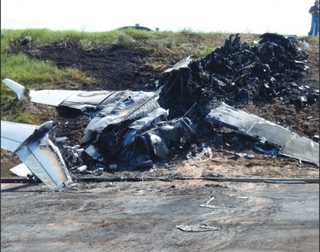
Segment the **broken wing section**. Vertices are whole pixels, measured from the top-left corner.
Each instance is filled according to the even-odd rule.
[[[55,106],[60,106],[72,108],[80,110],[83,112],[90,108],[95,109],[99,109],[99,106],[101,106],[105,99],[117,92],[115,91],[84,91],[62,90],[30,90],[30,96],[32,102],[50,105]]]
[[[46,185],[53,190],[62,190],[71,184],[72,180],[59,150],[49,138],[49,129],[52,125],[52,122],[47,122],[41,125],[42,126],[29,125],[4,121],[1,121],[1,148],[6,149],[16,154],[23,163]]]
[[[313,163],[319,166],[319,144],[307,138],[298,135],[290,130],[252,114],[242,111],[236,109],[223,103],[220,103],[210,111],[206,118],[207,121],[227,127],[254,138],[258,139],[263,142],[267,142],[272,145],[280,148],[279,154],[299,159],[300,160]]]
[[[299,159],[317,164],[319,167],[319,144],[307,138],[299,136],[296,133],[286,144],[280,151],[279,153],[283,155],[295,158],[299,158]]]

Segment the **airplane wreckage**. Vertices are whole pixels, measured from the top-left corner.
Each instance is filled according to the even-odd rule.
[[[239,34],[228,37],[223,46],[217,48],[204,58],[195,62],[189,56],[162,73],[156,83],[156,92],[120,91],[75,91],[53,90],[30,90],[29,95],[32,102],[50,105],[62,108],[67,107],[79,110],[92,118],[82,136],[82,144],[71,147],[66,144],[68,139],[64,137],[55,137],[54,128],[59,125],[51,121],[45,123],[40,126],[1,121],[1,147],[18,156],[32,174],[36,176],[52,190],[63,190],[73,182],[67,166],[72,168],[96,170],[100,167],[114,167],[151,168],[153,163],[165,159],[171,150],[189,148],[194,141],[197,132],[201,131],[202,125],[211,123],[229,128],[253,139],[257,142],[257,149],[263,149],[264,143],[273,146],[273,155],[284,155],[315,164],[319,166],[319,144],[288,129],[249,113],[236,109],[237,105],[243,104],[254,98],[269,99],[277,97],[291,104],[302,106],[319,101],[319,90],[310,87],[297,85],[296,81],[305,77],[308,70],[307,61],[308,54],[299,47],[298,41],[294,38],[286,38],[280,35],[267,33],[261,36],[257,46],[241,43]],[[17,93],[19,101],[25,97],[25,87],[9,79],[2,81]],[[195,128],[192,121],[200,119],[201,123]]]

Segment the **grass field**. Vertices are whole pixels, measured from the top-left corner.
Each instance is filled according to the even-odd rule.
[[[12,48],[16,45],[20,45],[24,43],[31,47],[36,54],[36,49],[55,42],[60,43],[71,40],[77,43],[83,50],[87,50],[106,47],[110,45],[119,44],[140,49],[155,51],[153,55],[158,54],[162,56],[160,63],[159,58],[151,57],[143,63],[155,69],[162,64],[164,69],[172,63],[166,62],[164,55],[169,54],[174,54],[181,59],[188,55],[192,55],[195,61],[205,56],[217,47],[223,45],[225,40],[230,34],[222,33],[203,33],[195,32],[186,29],[179,32],[161,31],[150,32],[136,29],[116,30],[96,33],[72,31],[54,31],[46,29],[35,29],[15,30],[3,29],[1,37],[1,80],[8,78],[18,82],[32,84],[33,87],[40,88],[52,87],[57,83],[63,81],[70,81],[73,85],[77,85],[81,89],[82,84],[90,84],[89,77],[78,69],[69,67],[59,69],[55,63],[51,61],[38,60],[30,57],[23,53],[12,53]],[[12,110],[8,113],[2,114],[2,120],[25,122],[36,121],[31,115],[26,114],[20,109],[25,106],[24,101],[12,105]],[[17,101],[16,95],[1,82],[1,106],[9,101]],[[259,34],[241,34],[241,40],[252,46],[259,38]],[[313,46],[319,45],[318,37],[303,37],[299,40],[305,40]]]

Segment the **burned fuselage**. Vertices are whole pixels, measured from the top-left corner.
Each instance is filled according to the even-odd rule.
[[[246,43],[241,43],[239,34],[231,36],[225,40],[225,44],[198,61],[193,61],[190,56],[182,60],[161,74],[157,83],[157,88],[154,92],[120,91],[91,91],[33,90],[29,93],[32,102],[47,104],[61,108],[66,107],[76,109],[92,118],[82,136],[82,143],[75,148],[62,143],[57,143],[70,168],[85,164],[93,169],[97,167],[108,167],[113,164],[131,169],[142,167],[167,158],[172,151],[189,147],[196,140],[196,135],[204,124],[213,123],[225,126],[252,137],[261,143],[266,142],[278,147],[278,153],[314,163],[319,165],[318,144],[306,138],[302,138],[290,131],[256,116],[235,109],[235,107],[256,98],[268,100],[274,97],[278,97],[285,101],[302,106],[319,101],[319,90],[308,87],[304,87],[297,84],[299,79],[305,78],[308,68],[306,64],[307,54],[300,49],[296,40],[279,35],[267,33],[261,36],[261,40],[257,46],[251,46]],[[22,86],[6,78],[3,82],[15,90],[21,99],[24,90]],[[302,144],[309,151],[304,155],[297,147]],[[200,122],[194,127],[193,122],[196,118]]]

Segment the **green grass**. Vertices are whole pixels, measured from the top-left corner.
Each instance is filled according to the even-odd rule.
[[[47,62],[41,61],[31,58],[26,55],[22,53],[16,54],[12,54],[8,52],[1,53],[1,80],[8,78],[16,81],[20,83],[27,83],[41,86],[42,88],[48,86],[57,81],[72,79],[76,81],[82,82],[86,79],[86,75],[82,73],[76,69],[68,68],[63,70],[59,70],[56,65],[52,62]],[[10,99],[10,95],[14,95],[12,91],[5,85],[1,82],[1,102],[3,102],[7,99]]]
[[[33,88],[48,88],[54,86],[55,83],[60,82],[69,83],[70,88],[80,88],[83,83],[88,84],[88,76],[80,71],[72,68],[59,69],[54,62],[37,60],[22,53],[16,54],[11,53],[11,49],[13,45],[27,39],[31,42],[32,48],[36,51],[37,48],[53,42],[62,42],[68,40],[77,42],[81,48],[85,50],[98,48],[116,44],[120,44],[153,51],[151,57],[147,59],[143,63],[161,71],[170,66],[173,63],[166,59],[166,55],[173,55],[178,59],[182,59],[191,54],[196,61],[210,53],[216,48],[223,45],[225,40],[230,34],[220,32],[210,33],[196,32],[189,29],[184,29],[178,32],[166,31],[158,31],[150,32],[131,28],[129,29],[108,31],[104,32],[80,32],[72,30],[62,31],[55,31],[47,29],[29,29],[21,30],[3,29],[1,36],[1,80],[8,78]],[[1,105],[15,101],[18,102],[14,93],[1,82]],[[22,122],[31,120],[29,115],[25,115],[17,109],[15,113],[5,114],[6,120],[18,121]],[[253,45],[253,40],[259,40],[259,34],[241,34],[241,41]],[[309,43],[313,45],[319,45],[318,38],[310,37],[302,37]],[[124,39],[120,39],[121,33],[125,34]]]
[[[1,55],[1,79],[8,78],[12,79],[16,81],[22,81],[30,83],[34,82],[39,83],[53,82],[65,78],[72,77],[78,70],[67,69],[63,71],[59,70],[58,69],[53,62],[45,62],[30,58],[22,53],[15,55],[6,52]]]

